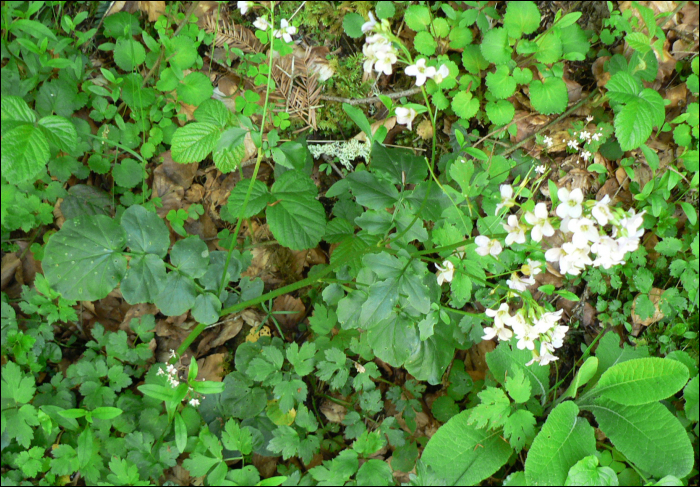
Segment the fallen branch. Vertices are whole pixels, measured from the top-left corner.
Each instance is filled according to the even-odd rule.
[[[358,99],[354,99],[330,96],[324,95],[320,95],[321,100],[338,102],[341,103],[346,103],[350,105],[355,105],[375,103],[376,102],[381,101],[378,96]],[[382,94],[382,96],[386,96],[391,99],[393,99],[410,96],[421,92],[421,87],[415,87],[408,90],[386,94]]]

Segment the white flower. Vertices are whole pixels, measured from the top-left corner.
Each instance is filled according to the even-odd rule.
[[[581,152],[581,157],[587,162],[592,155],[590,151],[585,150]]]
[[[375,64],[375,71],[379,73],[383,73],[387,75],[391,75],[393,71],[392,67],[397,61],[397,56],[395,50],[384,50],[377,52],[378,61]]]
[[[416,109],[410,108],[398,107],[395,111],[397,119],[397,123],[407,125],[408,129],[412,131],[412,123],[417,114]]]
[[[569,326],[557,325],[552,328],[552,330],[550,333],[550,337],[551,343],[554,348],[559,348],[563,346],[563,340],[569,328]]]
[[[574,150],[578,150],[579,149],[578,145],[578,141],[574,140],[576,139],[572,139],[568,141],[567,146],[570,148]]]
[[[475,250],[479,255],[484,256],[491,254],[493,257],[497,257],[502,251],[502,247],[499,241],[495,239],[490,239],[486,236],[481,235],[475,238],[475,242],[479,247]]]
[[[200,405],[200,401],[198,399],[192,398],[194,399],[190,399],[189,404],[194,407],[196,407]]]
[[[597,142],[601,137],[603,135],[600,133],[594,133],[591,138],[593,138],[591,139]]]
[[[374,30],[375,26],[376,26],[377,22],[372,12],[369,12],[369,18],[370,20],[363,24],[361,28],[362,32],[365,34],[370,31]]]
[[[440,66],[440,67],[437,71],[433,77],[433,81],[434,80],[436,84],[441,84],[444,79],[449,76],[449,68],[444,64]]]
[[[535,172],[539,174],[544,174],[546,171],[546,166],[544,165],[540,165],[535,168]]]
[[[515,271],[511,275],[511,279],[507,280],[506,282],[510,289],[517,291],[524,292],[528,286],[534,284],[535,282],[534,278],[531,277],[525,278],[520,277]]]
[[[545,334],[549,332],[558,322],[561,318],[563,311],[564,310],[560,310],[556,312],[548,312],[543,314],[535,323],[535,327],[540,334]]]
[[[549,348],[547,342],[540,344],[540,352],[534,356],[532,360],[525,364],[529,366],[536,362],[541,366],[545,366],[554,361],[558,360],[558,357],[554,356],[551,352]]]
[[[560,202],[556,209],[556,214],[561,218],[568,216],[572,218],[579,218],[582,213],[583,194],[580,188],[576,188],[570,192],[567,188],[563,187],[558,190],[557,194]]]
[[[164,369],[161,368],[160,367],[156,373],[157,376],[165,375],[165,373]]]
[[[409,76],[416,76],[416,86],[422,86],[428,78],[432,78],[437,72],[435,68],[431,66],[430,67],[426,66],[426,59],[422,58],[418,60],[417,59],[416,63],[405,68],[405,74]]]
[[[256,19],[253,23],[253,24],[257,29],[265,31],[271,26],[266,17],[262,16]]]
[[[511,185],[503,184],[505,185],[500,185],[500,189],[501,201],[496,205],[495,215],[498,215],[499,211],[502,207],[511,208],[516,204],[515,200],[513,197],[513,189]]]
[[[454,264],[450,261],[446,260],[443,262],[444,268],[437,265],[435,266],[438,270],[437,277],[437,283],[441,286],[445,282],[451,282],[453,278],[454,274]]]
[[[526,263],[521,268],[521,272],[525,275],[534,276],[542,272],[542,265],[544,264],[538,261],[534,261],[528,258]]]
[[[636,214],[634,209],[630,209],[627,216],[620,221],[620,225],[625,229],[621,232],[623,236],[630,238],[641,238],[644,234],[644,229],[641,227],[643,223],[643,216],[646,211]],[[616,227],[613,236],[617,236],[617,229]]]
[[[526,240],[525,234],[526,228],[521,225],[516,215],[509,215],[508,219],[508,223],[502,223],[503,228],[508,232],[508,234],[505,239],[506,245],[511,245],[514,243],[524,244]]]
[[[177,370],[175,366],[171,364],[169,364],[166,369],[167,373],[171,375],[175,375],[177,374]]]
[[[607,225],[609,221],[613,218],[612,212],[609,206],[610,199],[609,195],[605,195],[601,200],[597,201],[591,210],[592,215],[597,221],[601,226]]]
[[[238,1],[237,4],[238,9],[240,9],[240,11],[241,15],[245,15],[249,9],[253,6],[254,2],[250,1]]]
[[[511,320],[511,316],[509,312],[509,307],[507,303],[502,303],[497,310],[486,309],[485,312],[486,315],[494,319],[494,323],[499,327],[507,326]]]
[[[526,348],[530,350],[534,350],[534,341],[539,338],[539,334],[534,327],[533,328],[519,312],[513,318],[511,322],[511,326],[518,340],[517,348],[522,350]]]
[[[597,267],[601,266],[608,269],[616,265],[620,265],[625,263],[624,259],[625,251],[616,240],[608,236],[603,236],[600,240],[592,245],[591,249],[597,256],[592,265]]]
[[[285,42],[290,43],[293,41],[291,36],[297,33],[297,27],[289,24],[288,19],[282,19],[280,23],[280,29],[273,30],[273,35],[277,38],[283,38]]]
[[[589,122],[593,121],[593,119],[594,117],[590,115],[586,117],[586,122],[591,123]]]
[[[596,242],[600,239],[600,235],[596,226],[592,219],[585,218],[573,219],[569,222],[568,227],[569,231],[573,232],[572,241],[577,247],[582,248],[590,242]]]
[[[591,136],[591,134],[590,133],[586,131],[582,131],[579,135],[579,139],[582,140],[590,140]]]
[[[548,218],[548,211],[545,203],[538,203],[535,207],[534,212],[527,212],[524,216],[525,220],[531,225],[533,225],[531,232],[531,236],[534,241],[539,242],[541,241],[543,236],[552,236],[554,233],[554,229]]]
[[[366,72],[371,72],[373,64],[376,72],[383,73],[388,75],[392,74],[392,66],[397,60],[397,52],[389,40],[383,34],[379,33],[365,38],[366,43],[363,47],[363,52],[366,58],[363,67]]]
[[[513,335],[512,331],[506,327],[509,323],[511,319],[509,312],[509,308],[506,303],[502,303],[498,310],[485,309],[487,310],[485,312],[487,316],[494,318],[494,327],[485,327],[484,329],[485,335],[481,338],[484,340],[490,340],[497,336],[498,336],[499,340],[508,341]]]
[[[589,256],[590,248],[587,244],[581,248],[578,247],[572,243],[568,242],[562,245],[562,249],[563,255],[559,258],[560,272],[564,274],[568,273],[574,275],[578,275],[585,269],[586,265],[592,265],[593,263]],[[547,258],[547,253],[545,253],[545,257]]]
[[[553,146],[553,142],[552,138],[548,136],[544,136],[543,141],[543,143],[548,147],[546,148],[550,148]]]

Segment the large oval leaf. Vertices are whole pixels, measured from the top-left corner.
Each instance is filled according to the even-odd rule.
[[[439,384],[446,369],[453,358],[455,347],[452,338],[452,328],[448,325],[441,324],[436,327],[433,335],[429,338],[423,341],[419,341],[413,349],[413,352],[404,364],[405,369],[418,380],[426,380],[433,385]]]
[[[682,389],[687,382],[689,373],[687,367],[680,362],[654,357],[631,360],[617,365],[607,370],[601,377],[596,390],[597,394],[618,403],[628,405],[639,405],[651,403],[667,398]]]
[[[155,304],[165,316],[179,316],[191,309],[195,305],[196,294],[194,281],[190,278],[176,271],[169,273],[163,290],[155,300]]]
[[[510,445],[502,439],[500,430],[490,431],[475,428],[467,423],[471,411],[467,410],[455,416],[440,428],[432,437],[423,451],[422,460],[447,481],[447,485],[457,485],[461,486],[474,485],[489,477],[505,464],[512,452]]]
[[[166,256],[170,243],[169,232],[167,227],[161,218],[157,214],[150,212],[140,205],[133,205],[126,210],[122,216],[121,223],[122,228],[126,231],[127,237],[127,243],[132,252],[155,254],[162,258]]]
[[[130,266],[124,279],[121,284],[121,290],[124,298],[129,304],[146,303],[152,303],[163,290],[166,282],[166,275],[165,264],[162,259],[152,254],[134,256],[130,262]]]
[[[46,247],[43,268],[45,276],[53,288],[60,292],[65,299],[93,301],[106,297],[117,285],[125,275],[127,262],[122,252],[126,243],[125,231],[111,218],[103,215],[77,217],[66,221],[61,229],[51,237]]]
[[[607,435],[618,450],[637,466],[658,479],[670,475],[682,478],[689,474],[693,467],[694,461],[693,449],[685,429],[678,420],[668,409],[658,402],[635,406],[625,406],[603,398],[597,398],[593,404],[585,407],[593,412],[601,430]]]
[[[552,410],[541,430],[533,442],[525,464],[525,473],[528,485],[564,485],[570,468],[583,458],[596,453],[594,430],[584,418],[578,417],[579,409],[572,401],[566,401]]]

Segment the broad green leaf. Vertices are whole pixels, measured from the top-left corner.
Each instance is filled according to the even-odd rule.
[[[407,359],[411,356],[413,351],[420,345],[420,339],[415,324],[402,315],[398,315],[394,313],[388,318],[380,321],[376,324],[372,323],[371,327],[368,331],[368,342],[372,344],[372,349],[377,357],[395,367],[401,367]]]
[[[213,93],[213,87],[208,77],[204,74],[198,71],[194,71],[185,76],[184,78],[177,87],[177,92],[179,100],[188,104],[198,106],[198,105],[211,97]]]
[[[404,263],[397,258],[386,253],[374,253],[363,256],[362,260],[365,267],[372,270],[379,280],[388,279],[396,279],[402,274],[402,270],[404,267]]]
[[[680,362],[654,357],[631,360],[610,368],[602,375],[595,390],[598,395],[618,403],[631,406],[646,404],[668,398],[683,388],[688,380],[688,368]]]
[[[5,134],[4,134],[0,148],[1,166],[2,175],[6,180],[17,184],[28,181],[37,176],[45,167],[50,155],[48,142],[41,128],[28,124],[18,126]]]
[[[682,479],[693,470],[694,459],[693,449],[685,429],[678,420],[668,409],[658,402],[635,406],[626,406],[601,397],[595,400],[593,405],[586,405],[585,408],[592,411],[600,428],[611,441],[617,449],[639,468],[659,479],[670,474]]]
[[[143,181],[145,172],[142,165],[133,159],[129,158],[124,159],[113,167],[112,174],[116,184],[124,188],[133,188]]]
[[[138,255],[132,258],[129,264],[129,268],[123,281],[120,288],[125,300],[130,304],[145,303],[153,303],[159,295],[164,289],[166,281],[166,271],[165,264],[162,259],[153,254],[148,254],[144,255]]]
[[[510,122],[514,118],[515,109],[512,103],[507,100],[499,100],[495,102],[488,102],[485,107],[488,116],[492,123],[496,125],[504,125]]]
[[[395,9],[394,5],[390,2],[383,2],[377,4],[376,9],[377,19],[387,19],[392,17],[395,13]]]
[[[452,99],[451,106],[456,115],[466,120],[471,118],[479,111],[479,100],[473,97],[471,92],[461,91]]]
[[[3,99],[0,109],[0,118],[4,124],[9,123],[23,124],[24,123],[33,124],[36,120],[36,116],[34,112],[23,99],[17,96],[5,96]],[[3,126],[3,136],[5,131]]]
[[[124,231],[113,219],[103,215],[77,217],[66,221],[61,229],[51,237],[45,249],[45,257],[42,266],[46,277],[52,287],[62,294],[65,299],[92,301],[104,298],[119,284],[126,272],[127,262],[122,252],[126,244],[126,236]]]
[[[219,299],[212,293],[205,293],[197,296],[194,306],[192,309],[192,317],[198,322],[206,325],[210,325],[218,321],[222,305]]]
[[[368,290],[368,298],[363,305],[360,317],[360,324],[362,328],[369,329],[375,326],[382,320],[388,317],[398,300],[398,279],[391,278],[372,284]]]
[[[2,369],[2,384],[1,395],[3,399],[12,399],[17,404],[22,404],[29,403],[34,397],[36,389],[34,378],[30,375],[25,375],[16,363],[9,361]]]
[[[416,33],[414,40],[414,47],[417,52],[426,56],[430,56],[434,55],[437,47],[437,43],[434,37],[426,31]]]
[[[426,315],[430,310],[431,299],[430,298],[428,285],[424,284],[419,276],[409,271],[402,276],[401,281],[400,291],[408,296],[408,302],[414,309]],[[382,255],[380,254],[371,254],[374,255]]]
[[[390,176],[391,180],[394,184],[417,184],[425,180],[427,176],[427,166],[425,157],[414,155],[411,151],[404,149],[386,147],[374,141],[371,152],[371,166],[373,171],[380,171]]]
[[[468,424],[469,415],[472,411],[466,410],[451,419],[445,424],[431,437],[422,454],[422,461],[444,478],[448,485],[457,485],[461,486],[476,485],[493,474],[506,463],[512,452],[510,445],[500,437],[501,431],[488,431],[476,428]]]
[[[452,328],[441,322],[434,330],[434,334],[425,340],[420,341],[411,348],[412,352],[409,357],[405,360],[404,365],[405,369],[414,377],[418,380],[425,380],[432,385],[436,385],[440,383],[443,375],[454,356],[455,346],[452,339]],[[411,330],[415,330],[415,326],[411,326]]]
[[[486,60],[497,65],[506,64],[511,60],[512,54],[512,48],[509,46],[507,30],[503,28],[494,28],[485,33],[481,45],[481,53]]]
[[[524,34],[532,34],[540,25],[540,14],[538,9],[534,2],[530,1],[524,1],[522,2],[510,2],[507,4],[506,11],[503,21],[506,29],[510,37],[519,38]]]
[[[619,485],[619,481],[617,475],[613,469],[609,467],[598,467],[599,461],[596,456],[591,455],[584,458],[571,467],[564,485],[568,486],[585,485],[615,486]]]
[[[700,412],[699,403],[699,378],[696,374],[695,377],[689,381],[684,390],[684,396],[685,403],[684,408],[686,416],[689,420],[697,422],[699,418],[699,410]]]
[[[493,96],[498,99],[504,99],[513,95],[517,86],[514,77],[510,75],[510,70],[506,65],[497,66],[496,71],[487,74],[486,79],[486,85]]]
[[[370,235],[383,235],[390,230],[394,224],[392,214],[382,210],[379,211],[369,210],[366,211],[360,216],[355,219],[356,224]]]
[[[642,53],[645,53],[651,51],[651,39],[646,35],[640,32],[634,32],[630,33],[625,36],[625,40],[631,48]]]
[[[478,45],[466,45],[462,54],[462,63],[467,71],[472,74],[479,74],[483,70],[489,67],[490,63],[484,57]]]
[[[637,99],[623,105],[616,114],[614,122],[615,130],[615,134],[620,144],[622,150],[631,150],[636,148],[647,141],[652,132],[653,126],[659,126],[663,123],[664,105],[663,99],[659,93],[651,89],[644,89],[639,95]]]
[[[200,162],[211,152],[215,149],[220,135],[220,127],[212,123],[198,122],[189,124],[176,130],[173,135],[171,148],[173,160],[180,163],[185,163]]]
[[[525,475],[529,485],[563,485],[566,479],[570,468],[583,458],[596,453],[596,441],[593,429],[584,418],[578,417],[579,409],[572,401],[566,401],[553,409],[539,433],[535,438],[528,453],[525,465]]]
[[[535,54],[535,59],[540,62],[546,64],[552,64],[556,62],[561,58],[562,52],[562,43],[558,32],[549,32],[535,42],[539,48]]]
[[[114,61],[123,71],[131,71],[145,61],[146,57],[145,47],[141,44],[132,38],[121,38],[118,39],[114,48]]]
[[[233,121],[234,117],[231,111],[229,111],[222,101],[210,98],[202,102],[195,111],[194,114],[195,119],[199,122],[209,123],[223,127],[227,126]]]
[[[186,35],[180,35],[171,39],[171,44],[172,52],[168,49],[167,54],[167,58],[170,65],[180,70],[189,69],[196,61],[198,57],[197,49],[192,38]],[[205,121],[198,118],[196,119],[200,121]]]
[[[365,23],[365,19],[358,13],[352,12],[345,15],[343,19],[343,27],[346,34],[351,38],[356,39],[362,37],[363,33],[361,27]]]
[[[325,231],[326,221],[325,211],[322,205],[316,198],[317,188],[308,176],[297,170],[286,171],[273,185],[271,190],[275,203],[269,206],[266,213],[270,229],[280,244],[294,250],[301,250],[315,247],[319,242]]]
[[[243,205],[251,180],[249,179],[242,179],[234,188],[231,192],[224,211],[222,211],[222,218],[233,223],[240,217],[245,218],[249,218],[261,212],[267,205],[273,201],[268,189],[266,185],[261,181],[255,180],[245,212],[241,213]]]
[[[154,254],[162,258],[166,255],[170,244],[170,240],[168,228],[161,218],[155,213],[147,210],[143,207],[139,205],[132,205],[123,214],[121,220],[121,225],[127,236],[127,245],[132,252]]]
[[[168,274],[163,290],[153,302],[165,316],[178,316],[183,314],[189,310],[194,306],[196,297],[195,285],[192,279],[174,270]]]
[[[216,148],[213,153],[213,159],[216,166],[224,175],[235,170],[243,160],[245,156],[245,146],[242,144],[232,147]]]
[[[9,27],[11,31],[19,30],[35,38],[40,39],[47,38],[56,41],[56,37],[52,30],[40,22],[35,20],[25,19],[13,19]]]
[[[327,243],[337,243],[354,234],[354,226],[350,222],[343,218],[336,218],[327,223],[325,234],[323,238]]]
[[[382,210],[393,206],[399,198],[399,194],[395,187],[390,183],[384,180],[380,180],[373,175],[366,171],[361,171],[352,173],[347,177],[352,191],[356,198],[358,203],[371,209],[376,210]]]
[[[598,369],[598,357],[589,357],[580,368],[566,392],[564,393],[563,397],[570,397],[575,398],[577,393],[578,388],[586,384],[595,374]]]
[[[566,108],[568,101],[568,96],[565,82],[560,78],[555,77],[545,78],[544,82],[537,80],[530,82],[530,100],[534,108],[541,113],[547,115],[563,112]]]
[[[486,355],[486,360],[490,370],[498,382],[504,385],[506,377],[515,375],[519,369],[524,370],[525,374],[529,379],[532,387],[533,395],[541,395],[546,394],[549,390],[549,366],[527,367],[525,364],[531,360],[532,354],[528,349],[520,350],[516,348],[512,348],[508,342],[500,342],[496,349]]]
[[[429,8],[421,5],[413,5],[406,10],[404,14],[404,19],[409,28],[417,32],[425,31],[430,23],[431,17]]]
[[[559,29],[562,51],[562,57],[567,60],[574,60],[581,61],[585,60],[587,54],[590,48],[590,43],[586,34],[576,23],[570,26]]]
[[[513,71],[513,77],[517,83],[522,85],[525,84],[529,84],[532,80],[533,76],[532,71],[528,68],[520,68],[516,67]]]
[[[197,236],[192,236],[178,241],[173,247],[170,254],[171,264],[184,274],[193,278],[197,278],[201,277],[206,273],[209,262],[209,251],[206,244]]]

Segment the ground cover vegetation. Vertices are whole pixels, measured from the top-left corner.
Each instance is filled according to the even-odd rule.
[[[36,2],[2,3],[2,417],[0,449],[2,485],[692,485],[698,481],[698,2]]]

